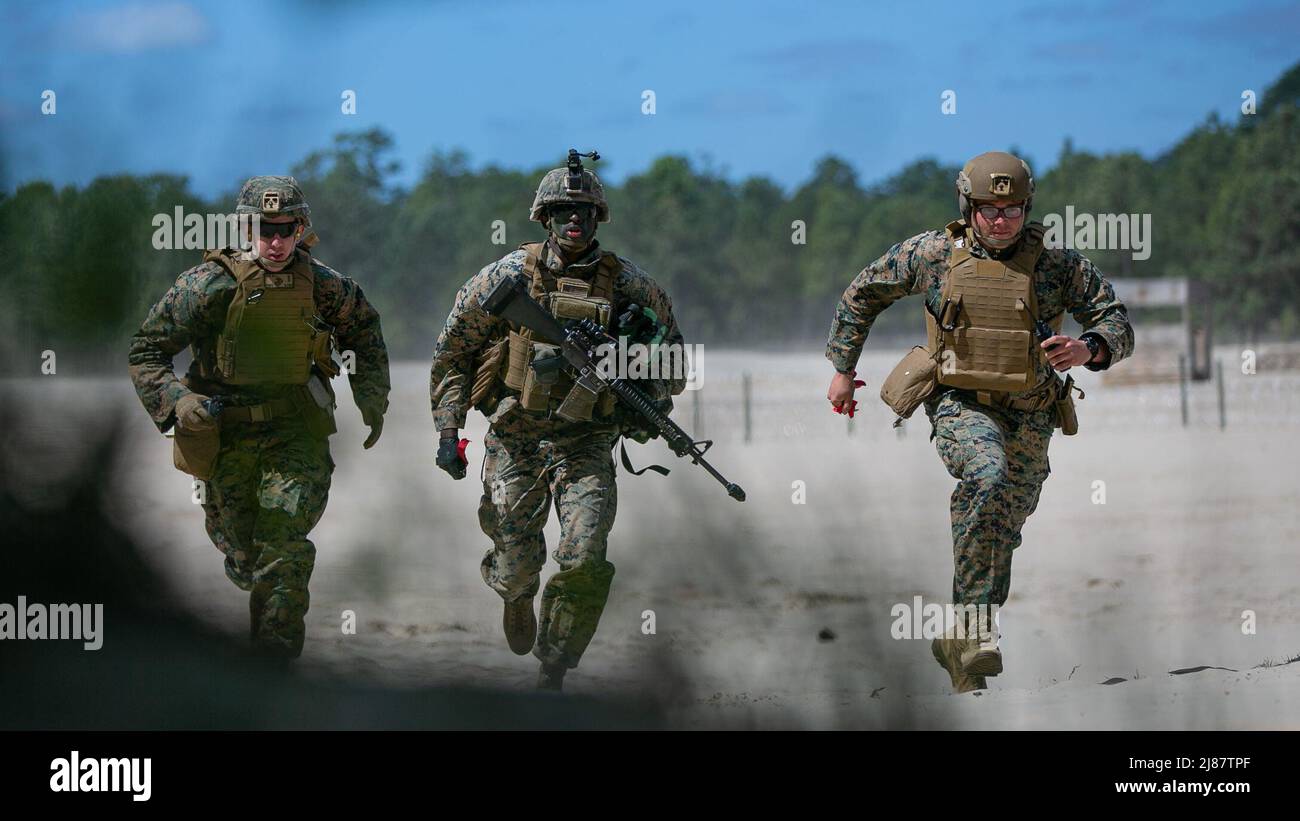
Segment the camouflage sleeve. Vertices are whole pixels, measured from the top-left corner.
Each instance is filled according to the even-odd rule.
[[[882,256],[859,273],[844,292],[837,306],[826,350],[826,357],[839,372],[847,373],[854,370],[869,331],[877,316],[892,303],[906,296],[924,292],[933,283],[939,281],[949,253],[946,235],[939,231],[931,231],[913,237],[893,246]]]
[[[639,385],[654,399],[671,408],[671,397],[680,394],[685,390],[687,382],[687,370],[691,363],[687,358],[684,338],[673,313],[671,299],[663,288],[650,276],[629,260],[619,257],[623,269],[615,283],[616,310],[622,310],[629,304],[636,304],[653,310],[664,329],[661,351],[666,354],[661,360],[661,377],[665,364],[670,369],[664,378],[641,381]]]
[[[354,356],[354,371],[348,374],[355,404],[362,409],[373,408],[382,413],[387,412],[390,387],[389,362],[378,313],[355,281],[314,260],[312,268],[315,279],[315,300],[320,317],[334,327],[334,335],[341,352],[351,351]]]
[[[128,358],[129,373],[138,396],[160,432],[167,432],[175,422],[174,409],[177,400],[190,392],[173,371],[173,357],[196,341],[215,336],[228,308],[233,282],[217,264],[206,263],[182,273],[171,288],[150,310],[142,326],[132,337]]]
[[[1090,370],[1104,370],[1132,353],[1134,346],[1134,334],[1125,305],[1116,296],[1113,289],[1093,263],[1074,249],[1061,249],[1053,261],[1063,268],[1065,307],[1085,331],[1101,338],[1109,350],[1109,358],[1099,363],[1085,365]]]
[[[522,275],[523,252],[517,251],[485,267],[467,281],[457,294],[455,302],[435,345],[430,376],[430,400],[436,430],[464,427],[469,408],[469,401],[476,355],[488,340],[498,337],[508,326],[505,320],[489,315],[479,307],[481,298],[488,293],[506,276]]]

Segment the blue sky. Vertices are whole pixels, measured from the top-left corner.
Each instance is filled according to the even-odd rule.
[[[0,9],[0,141],[7,188],[35,178],[82,185],[100,174],[162,171],[186,174],[203,195],[229,191],[251,173],[279,173],[340,131],[380,126],[394,134],[403,183],[411,183],[433,150],[465,149],[473,163],[528,168],[555,161],[569,146],[600,149],[602,174],[617,182],[669,151],[707,162],[733,179],[762,174],[790,187],[807,178],[817,158],[831,152],[851,162],[865,183],[879,181],[924,155],[955,163],[983,150],[1019,146],[1041,171],[1053,164],[1067,135],[1083,151],[1161,153],[1213,111],[1235,121],[1244,88],[1260,93],[1300,57],[1300,3],[1088,0],[1054,6],[1040,0],[987,3],[752,2],[312,2],[210,2],[206,0],[116,0],[112,2],[5,3]],[[357,115],[339,111],[343,89],[357,91]],[[57,114],[39,113],[44,89],[57,92]],[[957,114],[941,114],[941,94],[956,91]],[[640,113],[645,88],[656,92],[656,114]],[[975,19],[980,8],[993,10],[985,23]]]

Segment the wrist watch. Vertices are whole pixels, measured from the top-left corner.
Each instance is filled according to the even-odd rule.
[[[1081,339],[1086,345],[1090,353],[1088,362],[1091,363],[1096,359],[1100,350],[1100,343],[1098,337],[1092,334],[1085,334]]]

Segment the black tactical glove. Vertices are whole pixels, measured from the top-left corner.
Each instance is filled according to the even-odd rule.
[[[463,456],[458,437],[453,436],[440,438],[436,459],[437,466],[446,472],[455,480],[459,480],[465,477],[468,460]]]

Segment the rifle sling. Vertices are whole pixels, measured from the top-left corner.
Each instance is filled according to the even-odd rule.
[[[635,469],[632,465],[626,450],[625,442],[621,439],[619,440],[621,461],[624,468],[630,473],[635,476],[639,476],[650,470],[665,476],[669,475],[670,470],[662,466],[654,464],[650,464],[639,470]]]

